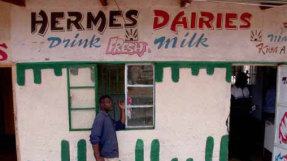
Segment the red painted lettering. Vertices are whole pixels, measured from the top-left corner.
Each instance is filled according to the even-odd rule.
[[[168,24],[169,20],[169,16],[167,12],[160,10],[154,10],[155,18],[154,16],[153,29],[155,30],[163,28]],[[160,21],[159,23],[161,17],[162,19],[161,23]]]
[[[212,13],[208,12],[201,12],[201,17],[199,19],[199,29],[203,29],[204,27],[203,28],[204,24],[208,29],[213,29],[212,23],[214,19],[214,15]]]
[[[265,55],[266,54],[277,54],[278,52],[278,46],[273,46],[265,45],[262,43],[258,44],[255,46],[260,50],[258,51],[260,55],[261,53]]]
[[[225,28],[228,29],[237,29],[237,26],[233,24],[233,20],[236,20],[237,18],[237,14],[235,13],[227,13],[226,15],[225,24]]]
[[[216,27],[218,29],[222,29],[222,14],[220,13],[217,14]]]
[[[178,12],[175,17],[171,16],[166,12],[161,10],[155,10],[154,13],[153,29],[155,30],[163,28],[170,24],[169,29],[173,32],[177,34],[180,29],[184,28],[186,30],[194,30],[199,29],[203,30],[204,29],[213,30],[215,29],[220,30],[225,29],[229,30],[246,29],[251,27],[251,20],[252,16],[251,14],[246,12],[241,14],[233,13],[222,13],[202,12],[198,13],[196,12],[192,12],[182,11]],[[169,21],[172,21],[172,23],[169,23]]]
[[[196,29],[197,28],[196,25],[197,23],[196,14],[197,13],[193,12],[191,14],[191,22],[190,26],[191,24],[190,28],[192,29]]]
[[[0,61],[2,61],[7,60],[8,56],[8,54],[2,50],[1,49],[1,48],[0,49]],[[0,47],[4,48],[5,49],[7,49],[8,48],[6,44],[4,43],[2,44],[0,44]],[[1,57],[2,57],[2,58],[1,59]]]
[[[250,21],[252,17],[253,16],[249,13],[244,13],[240,16],[240,20],[245,24],[241,25],[240,24],[240,28],[244,29],[249,28],[250,28],[251,24]]]
[[[174,33],[178,33],[177,30],[177,26],[179,25],[183,25],[184,29],[188,29],[187,23],[187,19],[184,15],[184,13],[182,10],[181,13],[180,11],[174,19],[171,26],[171,31],[176,32]],[[183,18],[182,19],[182,20],[179,19]]]

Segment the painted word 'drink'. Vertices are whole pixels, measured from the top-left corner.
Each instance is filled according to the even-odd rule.
[[[136,54],[140,57],[144,55],[147,51],[149,53],[152,52],[148,49],[147,45],[148,46],[147,42],[141,41],[125,41],[125,40],[118,37],[113,37],[111,38],[110,39],[106,50],[106,54],[116,55],[123,54],[133,55]]]

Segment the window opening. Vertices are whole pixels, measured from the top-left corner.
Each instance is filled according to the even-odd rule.
[[[151,64],[127,64],[126,67],[126,80],[125,84],[126,84],[125,88],[126,100],[126,128],[153,128],[154,126],[154,70],[154,66]]]
[[[70,131],[85,130],[90,130],[97,111],[98,110],[97,105],[97,97],[96,93],[97,85],[96,79],[97,67],[96,65],[87,65],[83,66],[79,65],[80,66],[75,66],[67,68],[68,78],[68,94],[69,116],[69,127]]]
[[[127,129],[132,129],[154,128],[154,66],[151,64],[130,64],[126,65],[122,64],[99,64],[95,65],[80,65],[67,68],[68,75],[69,122],[70,131],[86,130],[90,130],[94,119],[99,110],[99,105],[98,98],[104,95],[109,95],[113,101],[113,110],[108,113],[115,120],[119,120],[121,113],[117,103],[121,100],[125,100],[126,104],[126,125]]]
[[[104,95],[108,95],[112,98],[113,102],[113,110],[109,112],[109,115],[115,120],[119,120],[120,118],[120,109],[118,106],[118,102],[121,100],[125,100],[124,85],[124,70],[125,66],[123,65],[115,65],[103,64],[99,64],[97,69],[101,72],[98,73],[99,84],[99,88],[98,92],[99,98]]]

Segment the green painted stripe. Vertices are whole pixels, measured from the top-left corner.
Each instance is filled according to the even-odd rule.
[[[120,64],[131,63],[129,64],[138,63],[155,63],[155,78],[156,82],[162,82],[163,74],[163,68],[167,67],[171,67],[173,65],[179,65],[179,68],[192,68],[192,75],[198,75],[199,69],[203,68],[207,69],[207,74],[212,74],[215,67],[216,68],[227,68],[227,73],[226,77],[229,77],[229,71],[233,63],[234,64],[241,64],[264,65],[287,65],[287,62],[262,62],[248,61],[244,62],[236,61],[225,62],[221,61],[216,62],[208,61],[161,61],[163,62],[155,61],[145,61],[123,62],[119,61],[115,62],[109,62],[105,61],[97,62],[81,61],[83,62],[45,62],[23,63],[16,63],[17,69],[17,85],[21,86],[25,85],[25,70],[28,69],[38,70],[47,69],[54,69],[55,76],[60,76],[62,72],[60,72],[63,68],[72,67],[89,67],[95,63],[100,64]],[[39,71],[37,71],[34,77],[34,81],[38,83],[41,82],[40,77]],[[226,79],[227,82],[231,82],[231,77]],[[176,81],[177,79],[175,75],[178,75],[174,72],[174,80]],[[35,78],[35,76],[38,77],[39,78]]]
[[[229,136],[227,135],[223,136],[222,135],[220,146],[220,159],[218,160],[223,161],[227,161],[228,159],[228,144]]]
[[[193,161],[193,158],[189,158],[185,161]],[[226,159],[226,161],[227,161],[227,160]]]
[[[180,75],[179,72],[179,66],[177,65],[173,65],[171,66],[172,74],[172,78],[173,82],[178,82],[179,80]]]
[[[199,67],[197,66],[191,66],[191,72],[193,76],[198,76],[199,74]]]
[[[213,67],[207,66],[206,70],[208,75],[213,75],[214,73],[214,68]]]
[[[154,139],[151,144],[151,145],[150,160],[153,161],[159,161],[160,157],[159,155],[160,149],[160,144],[158,139]]]
[[[212,161],[213,151],[214,145],[214,141],[213,137],[209,136],[206,141],[206,146],[205,157],[205,161]]]
[[[158,82],[162,82],[163,80],[163,66],[161,64],[157,64],[156,62],[155,67],[155,81]]]
[[[232,71],[232,65],[231,64],[227,64],[226,69],[226,81],[230,83],[231,83]]]
[[[161,68],[171,67],[172,73],[172,79],[174,82],[178,82],[179,78],[179,72],[178,68],[190,68],[192,73],[192,75],[197,76],[199,73],[200,69],[206,69],[208,75],[210,75],[214,74],[214,68],[226,68],[226,74],[229,74],[229,71],[231,71],[231,63],[225,63],[211,62],[205,63],[207,62],[180,62],[176,64],[177,63],[171,62],[167,62],[169,63],[163,62],[165,63],[156,63],[156,82],[160,82],[162,81],[163,73],[163,69]],[[231,77],[229,78],[226,77],[226,81],[230,83],[231,81]]]
[[[41,69],[39,68],[35,68],[33,69],[34,79],[34,83],[37,84],[41,84],[42,81],[41,76]]]
[[[79,140],[77,146],[78,146],[77,155],[78,161],[86,161],[87,160],[86,153],[86,141],[82,139],[83,140]]]
[[[61,161],[70,161],[70,155],[69,142],[66,140],[62,140],[61,143]]]
[[[58,67],[55,67],[54,70],[54,74],[57,76],[62,76],[62,68]]]
[[[136,143],[135,154],[135,161],[144,161],[144,144],[143,140],[139,139],[138,139]]]
[[[25,84],[25,67],[23,67],[24,65],[18,63],[17,65],[16,63],[17,70],[16,68],[17,76],[17,82],[19,86],[24,86]]]

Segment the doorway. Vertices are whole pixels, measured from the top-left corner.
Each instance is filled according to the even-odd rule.
[[[232,71],[231,104],[229,123],[229,161],[271,161],[272,157],[274,138],[274,125],[275,113],[276,91],[277,66],[255,66],[245,65],[243,66],[233,66]]]
[[[0,68],[0,160],[3,161],[17,161],[16,150],[15,128],[14,117],[13,99],[12,80],[12,71],[11,67],[6,67],[8,68]]]

